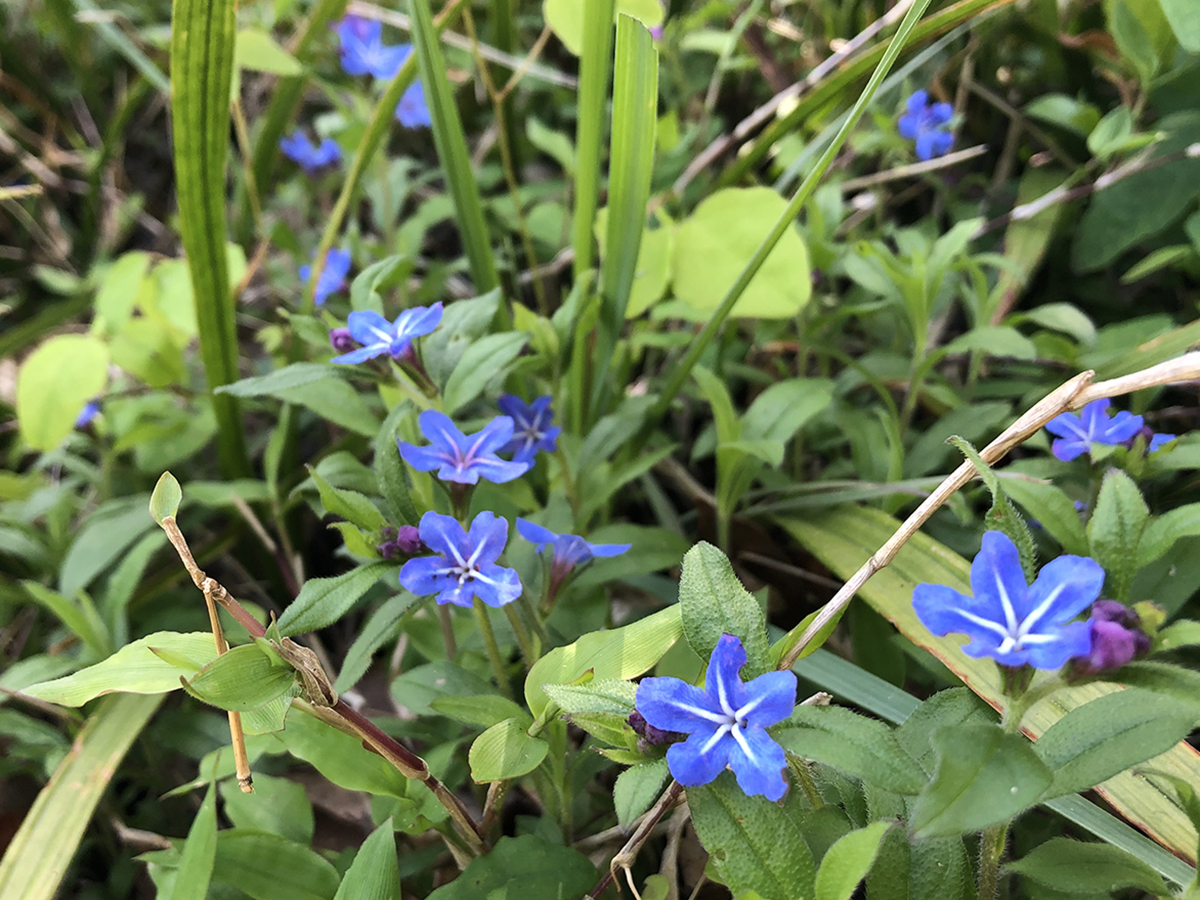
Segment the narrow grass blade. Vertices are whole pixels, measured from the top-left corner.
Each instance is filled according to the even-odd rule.
[[[170,900],[204,900],[207,894],[215,861],[217,841],[217,824],[215,794],[215,782],[210,782],[204,799],[189,830]]]
[[[165,94],[170,94],[170,82],[165,74],[117,25],[105,18],[106,12],[90,0],[71,0],[80,14],[92,14],[88,21],[91,27],[153,85],[155,89]]]
[[[124,755],[163,699],[162,695],[119,694],[104,698],[74,741],[72,748],[38,796],[0,862],[0,900],[49,900],[53,898],[83,836],[95,808]]]
[[[483,293],[498,287],[499,279],[464,131],[454,99],[453,90],[448,80],[438,34],[433,21],[428,0],[411,0],[412,37],[431,118],[436,150],[455,206],[457,223],[477,293]]]
[[[584,16],[584,35],[580,66],[577,113],[575,199],[572,238],[574,254],[573,270],[576,279],[593,265],[593,227],[597,206],[600,183],[600,167],[603,154],[604,118],[613,63],[613,24],[615,0],[583,0]]]
[[[906,720],[920,703],[917,699],[886,681],[823,649],[819,649],[797,663],[794,670],[799,676],[888,721],[899,724]],[[1112,815],[1078,795],[1072,795],[1045,802],[1044,806],[1105,841],[1136,856],[1167,878],[1181,885],[1187,885],[1195,875],[1195,871],[1183,861]]]
[[[352,202],[358,194],[362,180],[393,125],[394,111],[404,92],[416,78],[418,66],[416,54],[410,54],[377,103],[361,139],[349,163],[342,188],[324,228],[313,263],[313,272],[303,298],[302,309],[311,312],[314,306],[314,292],[326,254],[337,240]],[[463,0],[450,0],[432,23],[439,36],[458,12]]]
[[[636,264],[645,222],[654,156],[658,88],[657,54],[649,30],[636,18],[621,14],[617,28],[612,125],[612,147],[610,169],[606,248],[601,274],[604,330],[609,349],[614,346],[624,324],[625,312],[636,271]]]
[[[226,254],[225,179],[230,117],[229,110],[236,30],[236,0],[174,0],[172,19],[171,66],[173,149],[182,242],[187,255],[195,297],[201,354],[210,390],[238,380],[238,348],[235,324],[235,300],[230,289]],[[238,402],[233,396],[213,394],[211,398],[218,425],[218,461],[226,478],[249,475],[249,470]]]
[[[701,331],[690,343],[682,358],[672,369],[666,386],[647,419],[647,426],[640,435],[639,444],[643,443],[653,425],[662,418],[688,378],[693,368],[712,341],[744,291],[787,229],[791,228],[794,220],[819,183],[869,104],[880,84],[888,73],[931,0],[916,0],[903,19],[894,38],[888,45],[879,63],[839,132],[800,186],[784,211]]]
[[[280,155],[279,143],[301,103],[303,92],[309,81],[307,74],[279,79],[272,97],[263,116],[263,124],[257,136],[252,158],[254,181],[260,191],[265,190]],[[341,17],[348,0],[318,0],[299,29],[291,52],[301,63],[307,63],[319,38],[325,35],[329,23]]]

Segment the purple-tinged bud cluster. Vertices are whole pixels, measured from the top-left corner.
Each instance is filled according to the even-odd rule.
[[[634,732],[639,736],[638,746],[639,752],[646,753],[652,746],[660,746],[675,742],[685,737],[681,733],[664,730],[651,725],[636,708],[627,719]]]
[[[386,527],[381,530],[382,541],[378,546],[378,551],[384,559],[408,558],[418,554],[428,552],[427,548],[420,538],[419,530],[416,526],[404,525],[398,528]]]
[[[1098,600],[1092,606],[1089,622],[1092,643],[1091,650],[1087,655],[1077,659],[1076,664],[1082,672],[1093,673],[1118,668],[1127,664],[1137,657],[1149,652],[1153,643],[1149,636],[1142,630],[1141,621],[1136,612],[1118,601],[1108,600]]]

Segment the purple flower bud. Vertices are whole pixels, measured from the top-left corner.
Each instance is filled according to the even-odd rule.
[[[400,549],[398,544],[394,541],[385,541],[377,546],[377,550],[382,558],[388,560],[397,558],[400,554]]]
[[[395,541],[400,552],[412,556],[426,551],[427,549],[420,537],[418,527],[410,525],[404,525],[399,527]]]
[[[1100,600],[1093,603],[1090,621],[1092,648],[1088,656],[1079,658],[1080,667],[1089,674],[1123,666],[1151,649],[1151,638],[1142,630],[1138,614],[1120,602],[1109,600]]]
[[[331,345],[334,350],[339,353],[345,353],[351,351],[357,346],[357,342],[353,339],[348,328],[344,327],[331,329],[329,336]]]
[[[652,746],[659,746],[673,741],[679,736],[675,733],[663,730],[651,725],[640,712],[635,709],[628,718],[629,723],[632,728],[639,736],[645,744]]]
[[[656,26],[648,28],[653,40],[657,41],[662,39],[664,30],[662,26]]]

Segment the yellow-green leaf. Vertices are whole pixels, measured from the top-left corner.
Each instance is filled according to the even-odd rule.
[[[18,374],[16,397],[16,411],[21,437],[34,450],[49,451],[71,432],[80,413],[87,402],[100,394],[106,384],[109,353],[106,345],[94,336],[72,334],[56,336],[46,341],[26,359]]]

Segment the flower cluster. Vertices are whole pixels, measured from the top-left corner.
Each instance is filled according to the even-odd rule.
[[[418,596],[435,595],[437,603],[471,607],[473,598],[477,597],[488,606],[500,607],[517,600],[523,588],[515,570],[498,565],[496,561],[505,548],[509,522],[489,511],[478,513],[466,532],[454,517],[430,511],[423,515],[418,529],[420,540],[438,555],[414,558],[405,563],[399,575],[401,585]]]
[[[416,307],[404,310],[393,323],[374,311],[362,310],[350,312],[345,329],[334,329],[330,334],[331,345],[340,350],[348,345],[347,338],[360,346],[332,359],[335,364],[358,364],[383,355],[398,360],[412,354],[412,344],[415,339],[431,333],[441,321],[444,306],[439,302],[430,307]]]
[[[1090,402],[1078,414],[1064,413],[1047,422],[1046,429],[1057,437],[1052,444],[1052,454],[1061,461],[1071,461],[1086,453],[1090,453],[1092,445],[1130,445],[1137,437],[1144,436],[1149,453],[1157,452],[1166,444],[1176,439],[1174,434],[1155,433],[1144,425],[1143,417],[1126,411],[1120,411],[1110,416],[1108,410],[1110,402],[1107,398]]]
[[[324,167],[332,165],[340,161],[342,157],[340,146],[331,138],[324,138],[319,145],[313,143],[303,131],[298,130],[280,141],[280,148],[286,157],[297,163],[306,173],[312,174]]]
[[[687,788],[712,782],[727,766],[732,769],[742,790],[749,795],[763,795],[773,801],[780,800],[788,787],[782,773],[786,763],[784,752],[765,729],[790,717],[795,706],[797,679],[791,671],[772,671],[743,684],[738,674],[748,658],[738,637],[724,633],[710,657],[703,690],[675,677],[645,677],[637,688],[635,709],[655,731],[654,737],[662,740],[662,732],[687,733],[687,740],[671,745],[667,752],[668,768],[676,780]]]
[[[1108,600],[1098,600],[1092,607],[1089,622],[1092,646],[1087,656],[1076,661],[1082,671],[1092,673],[1121,667],[1151,650],[1152,641],[1142,628],[1141,620],[1136,612],[1118,601]]]
[[[344,72],[355,77],[369,75],[379,80],[387,81],[394,78],[413,50],[409,44],[387,45],[382,40],[382,23],[350,15],[334,27],[340,42],[340,63]],[[405,91],[395,109],[394,116],[405,128],[431,127],[432,122],[421,82],[415,80]]]
[[[382,529],[381,542],[376,549],[384,559],[394,559],[401,556],[413,556],[426,551],[426,547],[420,537],[418,527],[409,525],[403,525],[398,528],[386,527]]]
[[[954,110],[949,103],[930,103],[928,93],[923,90],[917,90],[906,100],[904,113],[898,119],[898,131],[902,137],[915,142],[915,151],[918,158],[923,161],[942,156],[949,152],[955,140],[949,126]]]

